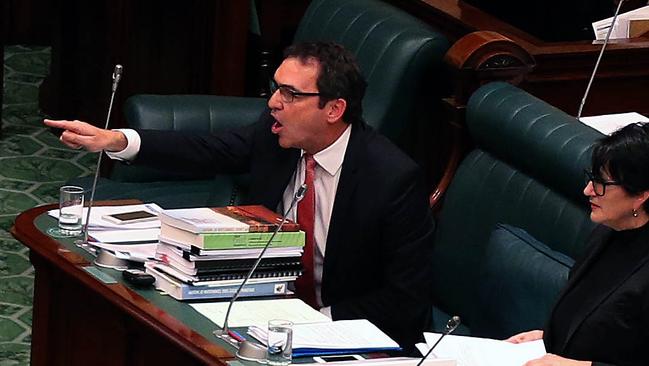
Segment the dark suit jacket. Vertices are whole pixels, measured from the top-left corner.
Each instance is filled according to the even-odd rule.
[[[551,338],[552,320],[547,325],[544,334],[544,341],[548,352],[571,358],[594,361],[593,365],[649,365],[649,256],[645,256],[634,265],[627,268],[620,282],[616,286],[605,291],[605,295],[587,299],[583,299],[588,305],[583,312],[575,314],[570,327],[570,333],[563,344],[555,344]],[[613,230],[599,225],[592,234],[588,252],[581,261],[577,262],[571,271],[569,281],[559,297],[559,302],[563,300],[566,293],[579,283],[590,266],[597,261]],[[649,245],[649,230],[645,229],[632,240],[643,245]]]
[[[325,305],[331,305],[333,319],[367,318],[396,340],[403,347],[408,348],[418,340],[427,324],[430,307],[430,263],[433,225],[422,175],[416,164],[386,139],[365,125],[354,125],[352,131],[343,164],[329,228],[323,272],[322,297]],[[300,149],[283,149],[278,145],[277,137],[270,132],[272,118],[266,112],[258,124],[232,131],[211,135],[182,134],[177,132],[139,131],[142,138],[141,150],[134,162],[199,174],[206,172],[240,173],[249,172],[252,179],[248,203],[262,204],[271,209],[276,209],[300,159]]]

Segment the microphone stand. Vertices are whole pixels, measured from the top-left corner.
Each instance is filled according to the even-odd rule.
[[[578,121],[581,118],[583,109],[590,91],[595,76],[601,61],[602,57],[607,45],[611,35],[614,26],[620,11],[621,7],[625,0],[620,0],[605,38],[592,73],[585,92],[580,104],[578,111],[577,117]]]
[[[447,335],[451,333],[460,325],[461,321],[459,316],[454,316],[450,319],[449,319],[446,325],[445,330],[442,335],[429,350],[424,357],[423,356],[416,366],[420,366],[424,361],[432,352],[437,346],[443,338]]]
[[[88,230],[91,210],[93,206],[95,192],[99,174],[103,152],[103,150],[100,150],[98,155],[90,199],[88,203],[88,209],[86,215],[86,221],[83,230],[84,235],[82,241],[78,241],[77,245],[84,247],[88,245]],[[112,89],[110,101],[105,123],[104,129],[108,129],[114,98],[122,75],[123,69],[122,65],[118,64],[114,66],[114,71],[112,75]]]
[[[307,184],[302,184],[296,192],[289,207],[285,212],[279,225],[278,225],[258,256],[256,261],[249,271],[244,279],[231,299],[227,310],[222,329],[213,331],[213,334],[238,349],[237,356],[250,360],[262,359],[266,357],[266,348],[260,349],[259,345],[253,343],[248,341],[239,341],[237,337],[233,336],[228,325],[229,316],[233,305],[245,285],[252,276],[277,233],[280,231],[286,221],[289,214],[298,202],[303,198],[307,188]]]

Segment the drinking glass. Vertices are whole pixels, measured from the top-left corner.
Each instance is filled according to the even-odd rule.
[[[61,186],[60,191],[59,210],[58,227],[49,229],[47,233],[55,237],[70,237],[79,236],[82,232],[82,220],[84,200],[84,190],[82,187],[74,186]]]
[[[282,366],[289,365],[292,360],[292,329],[293,323],[286,320],[275,319],[268,322],[267,356],[267,364],[275,366]]]

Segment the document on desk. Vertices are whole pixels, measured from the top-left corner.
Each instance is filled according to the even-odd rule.
[[[609,135],[626,125],[638,122],[649,122],[649,118],[646,117],[636,112],[629,112],[625,113],[611,114],[583,117],[579,119],[581,122],[595,129],[604,134]]]
[[[149,203],[145,204],[128,205],[114,206],[94,206],[91,211],[89,228],[96,231],[101,230],[123,230],[160,228],[160,220],[156,220],[124,224],[118,224],[102,219],[105,215],[144,210],[153,213],[157,213],[163,210],[161,207],[154,203]],[[48,215],[58,219],[59,209],[48,211]],[[85,224],[88,209],[86,206],[83,210],[82,223]]]
[[[340,366],[344,365],[349,366],[417,366],[421,359],[422,358],[406,357],[389,357],[387,358],[369,358],[361,360],[340,361],[336,360],[335,364]],[[455,360],[447,359],[438,359],[428,358],[422,362],[422,366],[457,366],[457,362]],[[322,366],[322,363],[303,363],[299,366]]]
[[[438,358],[444,358],[457,359],[457,366],[519,366],[525,364],[527,361],[541,357],[547,353],[542,340],[515,344],[499,340],[474,337],[448,335],[437,346],[432,355]],[[435,333],[424,333],[426,344],[421,343],[417,345],[418,350],[423,354],[427,353],[429,348],[441,337],[441,334]]]
[[[261,300],[239,301],[233,305],[228,322],[230,327],[242,327],[251,326],[266,327],[269,319],[282,319],[291,321],[295,324],[306,323],[312,323],[331,322],[331,319],[308,305],[299,299],[272,299],[268,300]],[[194,309],[222,328],[229,302],[218,302],[216,303],[204,303],[190,304]]]
[[[334,354],[380,352],[400,349],[399,345],[372,323],[365,319],[355,319],[309,324],[297,324],[293,326],[293,353],[295,357]],[[254,326],[249,327],[248,334],[266,345],[267,333],[267,326],[260,327]]]
[[[94,241],[105,244],[118,244],[122,243],[129,244],[137,244],[158,243],[158,239],[160,234],[160,228],[151,228],[149,229],[131,229],[99,230],[89,230],[89,236],[91,236]]]

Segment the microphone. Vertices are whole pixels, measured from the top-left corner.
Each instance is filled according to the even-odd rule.
[[[429,350],[424,357],[423,356],[416,366],[420,366],[424,361],[432,352],[437,346],[443,338],[447,335],[451,333],[460,325],[461,321],[459,316],[454,316],[449,319],[446,325],[445,330],[442,335]]]
[[[608,30],[593,70],[585,92],[582,99],[578,110],[577,119],[579,120],[582,115],[583,108],[585,104],[593,82],[604,52],[609,40],[614,26],[620,11],[621,7],[625,0],[620,0],[617,7],[615,12],[610,26]]]
[[[83,229],[84,235],[83,240],[79,245],[84,246],[88,244],[88,230],[91,210],[93,205],[95,192],[99,174],[103,150],[99,152],[92,186],[90,199],[88,203],[88,209],[86,215],[86,221]],[[122,64],[116,64],[112,76],[112,89],[110,101],[106,118],[104,129],[108,129],[109,122],[112,110],[114,99],[123,70]]]
[[[112,86],[112,92],[115,93],[117,89],[119,83],[121,79],[123,69],[122,65],[118,64],[117,64],[114,69],[112,76],[113,81]]]
[[[248,341],[240,341],[238,336],[233,336],[229,328],[228,323],[230,312],[234,303],[237,299],[241,291],[256,269],[277,233],[279,232],[286,221],[288,216],[297,203],[303,198],[308,187],[303,183],[296,191],[288,208],[283,215],[280,223],[275,229],[258,256],[256,261],[249,271],[233,296],[230,300],[222,329],[213,331],[213,334],[219,338],[238,348],[237,356],[248,360],[262,359],[266,357],[266,350],[258,345]]]

